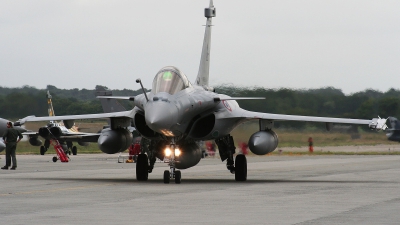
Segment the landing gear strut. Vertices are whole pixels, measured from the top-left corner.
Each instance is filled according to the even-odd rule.
[[[45,147],[46,146],[40,146],[40,155],[44,155],[47,150]]]
[[[238,181],[246,181],[247,179],[247,161],[245,155],[240,154],[236,156],[235,160],[234,162],[233,155],[235,154],[235,150],[236,148],[234,144],[233,138],[230,134],[221,138],[215,140],[215,141],[218,146],[219,151],[221,159],[221,161],[227,160],[227,164],[226,165],[228,170],[233,174],[235,174],[235,180]]]
[[[45,154],[50,146],[50,140],[47,139],[46,138],[43,146],[40,146],[40,154],[43,155]]]
[[[228,135],[221,138],[215,140],[216,143],[218,147],[221,159],[221,161],[227,160],[227,169],[233,174],[235,173],[235,169],[233,156],[235,153],[235,149],[236,149],[234,144],[233,137],[230,135]]]
[[[77,155],[77,147],[72,145],[74,144],[73,143],[69,141],[65,142],[67,143],[67,147],[66,154],[67,154],[71,155],[72,152],[73,155]]]

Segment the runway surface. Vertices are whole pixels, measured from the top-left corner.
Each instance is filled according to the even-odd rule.
[[[135,163],[117,163],[117,155],[96,154],[71,156],[70,163],[52,162],[52,155],[17,155],[18,167],[16,171],[0,170],[0,219],[2,224],[157,224],[375,224],[400,224],[400,156],[393,155],[385,156],[276,156],[248,157],[248,182],[234,182],[234,175],[230,174],[219,158],[206,158],[195,167],[182,171],[182,184],[163,184],[162,173],[168,167],[162,163],[157,163],[147,182],[138,182],[135,178]],[[3,155],[0,162],[4,163]]]

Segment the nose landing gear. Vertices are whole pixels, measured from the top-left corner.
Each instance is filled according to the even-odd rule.
[[[173,178],[177,184],[181,183],[181,171],[177,170],[176,171],[175,164],[177,162],[175,152],[175,148],[176,146],[174,142],[170,145],[171,152],[171,156],[167,156],[167,161],[170,168],[170,170],[165,170],[164,172],[163,179],[164,183],[169,183],[171,178]]]
[[[174,174],[170,173],[170,171],[169,170],[165,170],[164,173],[163,179],[164,183],[170,183],[170,179],[173,178],[174,178],[176,184],[177,182],[177,184],[181,183],[181,171],[177,170]]]

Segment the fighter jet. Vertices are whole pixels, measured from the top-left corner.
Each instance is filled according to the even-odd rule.
[[[386,135],[388,139],[388,140],[392,141],[396,141],[400,142],[400,123],[397,118],[393,117],[388,117],[389,123],[390,121],[391,128],[387,130],[389,131]]]
[[[253,98],[233,97],[216,93],[214,89],[209,86],[209,75],[211,36],[212,18],[216,16],[216,10],[211,0],[208,8],[205,9],[206,25],[199,69],[195,82],[192,84],[184,73],[175,66],[166,66],[157,72],[152,84],[152,90],[146,93],[140,78],[135,81],[141,85],[144,94],[128,97],[104,96],[100,98],[113,98],[133,101],[134,108],[129,111],[95,114],[48,117],[32,117],[23,119],[19,122],[51,120],[63,120],[65,125],[72,124],[74,120],[94,118],[109,118],[111,122],[109,130],[102,132],[98,140],[99,148],[105,153],[111,154],[127,148],[132,141],[132,135],[127,129],[132,119],[135,127],[142,137],[142,150],[137,160],[136,169],[136,178],[140,181],[148,180],[148,176],[152,171],[156,158],[163,159],[168,162],[169,168],[163,172],[163,182],[168,184],[172,178],[176,183],[181,183],[181,169],[185,169],[195,166],[202,159],[202,151],[196,142],[207,140],[215,140],[222,161],[227,161],[227,168],[235,177],[235,181],[247,181],[247,163],[245,155],[237,154],[234,160],[235,146],[234,141],[230,133],[238,125],[247,121],[254,120],[259,120],[259,130],[250,137],[248,144],[251,151],[257,155],[265,155],[275,150],[278,144],[278,136],[273,130],[275,121],[279,120],[321,122],[325,123],[328,129],[335,123],[368,125],[372,129],[377,130],[386,129],[386,119],[376,118],[369,120],[289,115],[254,112],[240,108],[236,100],[251,100],[264,98]]]
[[[80,132],[78,128],[74,125],[70,128],[66,128],[64,124],[60,123],[55,120],[51,120],[46,126],[39,128],[38,132],[27,131],[22,134],[28,135],[30,144],[34,146],[40,146],[40,154],[43,156],[50,146],[51,140],[54,139],[58,140],[63,147],[66,154],[70,154],[77,155],[77,146],[72,145],[75,140],[80,146],[87,146],[91,142],[96,142],[100,134],[94,133],[88,133]],[[126,109],[114,99],[100,99],[104,112],[125,111]],[[47,92],[48,113],[50,117],[55,117],[55,112],[52,103],[52,97],[49,91]],[[97,96],[112,96],[112,91],[104,89],[105,88],[97,87],[95,94]],[[44,140],[44,144],[42,146],[42,141],[37,137],[41,136]],[[134,128],[129,128],[133,132]],[[107,127],[103,127],[103,129],[107,129]]]
[[[66,128],[63,123],[60,123],[55,120],[51,120],[48,124],[44,126],[39,128],[38,132],[24,132],[23,135],[29,135],[29,143],[34,146],[40,146],[40,154],[43,156],[50,146],[51,140],[54,139],[58,140],[63,147],[64,151],[69,154],[77,155],[77,147],[73,145],[73,141],[75,141],[82,146],[86,146],[90,143],[87,142],[97,142],[98,134],[94,133],[89,133],[79,132],[77,127],[73,124],[71,128]],[[52,103],[52,97],[49,91],[47,93],[48,113],[50,117],[54,117],[55,115],[54,109]],[[44,140],[44,144],[42,146],[42,141],[37,137],[41,136]]]

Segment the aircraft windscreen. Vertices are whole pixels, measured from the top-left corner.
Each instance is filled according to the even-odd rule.
[[[157,74],[153,81],[152,92],[153,93],[165,92],[171,94],[171,95],[176,93],[184,89],[189,86],[189,82],[184,74],[183,76],[179,70],[172,67],[168,67],[160,70]]]

